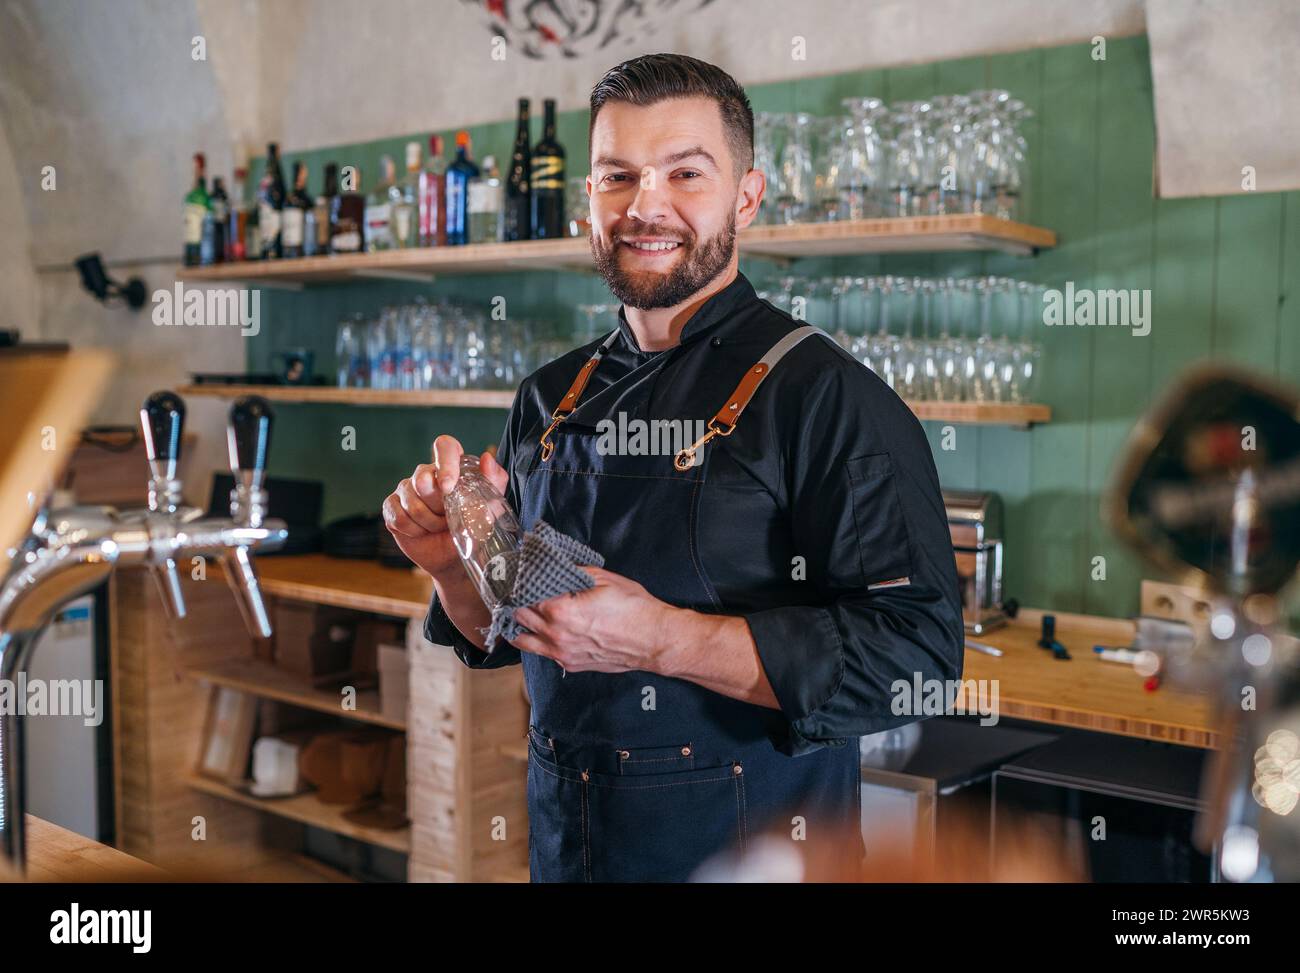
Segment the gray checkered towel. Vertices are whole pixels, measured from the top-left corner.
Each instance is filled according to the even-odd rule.
[[[514,613],[517,608],[531,606],[547,599],[593,587],[595,582],[579,565],[604,566],[604,559],[600,554],[580,542],[539,520],[533,529],[525,534],[518,552],[512,556],[518,561],[506,575],[514,578],[509,597],[494,611],[484,644],[494,649],[498,636],[509,641],[528,630],[515,621]]]

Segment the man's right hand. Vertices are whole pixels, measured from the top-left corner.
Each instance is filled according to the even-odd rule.
[[[403,553],[436,580],[461,573],[459,558],[447,526],[444,499],[454,488],[459,478],[463,447],[454,437],[443,435],[434,441],[434,463],[417,465],[411,476],[402,480],[384,502],[382,510],[385,524]],[[480,456],[480,469],[503,495],[506,491],[509,476],[489,451]]]

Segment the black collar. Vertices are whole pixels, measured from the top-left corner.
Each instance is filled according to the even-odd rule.
[[[683,345],[705,335],[747,305],[758,300],[755,290],[743,273],[738,271],[735,279],[724,288],[714,294],[688,319],[680,334],[679,343]],[[625,346],[638,355],[651,356],[659,352],[642,352],[627,321],[624,306],[620,305],[618,313],[618,326]]]

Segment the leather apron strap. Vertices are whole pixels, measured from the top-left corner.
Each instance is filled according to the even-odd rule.
[[[675,469],[685,472],[693,465],[696,453],[715,437],[730,435],[744,410],[763,381],[780,360],[802,341],[816,334],[835,340],[823,330],[814,326],[803,326],[790,332],[774,345],[745,375],[721,408],[709,422],[706,434],[690,446],[679,451],[674,458]],[[600,361],[612,346],[619,333],[616,328],[583,366],[552,415],[552,421],[540,438],[542,462],[547,462],[555,449],[549,438],[554,431],[575,409],[581,396]]]
[[[547,462],[555,449],[549,438],[554,431],[574,410],[591,376],[602,359],[617,338],[619,332],[616,328],[597,349],[592,356],[582,367],[565,395],[553,413],[551,423],[541,437],[540,441],[542,448],[541,461]]]
[[[830,340],[835,340],[821,329],[814,326],[803,326],[792,331],[775,344],[745,375],[731,395],[709,423],[705,435],[690,446],[679,451],[674,458],[674,467],[680,471],[685,471],[693,465],[696,453],[715,437],[730,435],[744,410],[761,384],[779,361],[802,341],[815,334],[820,334]]]

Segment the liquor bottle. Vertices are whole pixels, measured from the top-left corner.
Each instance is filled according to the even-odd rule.
[[[205,182],[205,156],[201,153],[195,153],[194,158],[195,184],[185,198],[184,209],[184,264],[188,266],[196,266],[200,264],[203,223],[210,210],[210,201]]]
[[[500,241],[503,199],[503,187],[494,156],[484,157],[481,177],[470,182],[468,202],[469,214],[469,243],[491,243]]]
[[[446,179],[446,244],[451,245],[465,245],[469,238],[468,196],[470,182],[480,176],[480,169],[469,157],[470,137],[468,132],[461,130],[456,133],[457,156],[448,168]]]
[[[395,178],[394,163],[391,156],[385,155],[381,157],[381,179],[367,196],[365,206],[365,248],[367,252],[372,252],[391,249],[393,245],[391,230],[391,216],[392,202],[390,194]]]
[[[520,98],[518,104],[518,117],[516,137],[506,180],[502,239],[506,241],[525,240],[531,237],[531,210],[530,187],[531,165],[529,105],[528,98]]]
[[[361,183],[361,174],[359,168],[354,166],[345,166],[342,173],[343,177],[339,194],[333,198],[330,220],[330,248],[332,253],[361,253],[364,249],[365,217],[365,199],[358,190]]]
[[[206,266],[225,262],[225,229],[229,216],[229,202],[221,177],[214,177],[212,191],[210,195],[210,209],[204,218],[203,223],[200,252],[200,264]]]
[[[324,170],[324,183],[321,195],[317,197],[314,209],[314,219],[316,231],[315,254],[322,255],[330,252],[331,223],[333,208],[333,201],[338,191],[338,167],[336,163],[327,163]]]
[[[412,141],[406,145],[406,173],[402,180],[393,187],[393,199],[391,229],[394,245],[399,248],[416,247],[419,243],[419,184],[421,169],[420,143]]]
[[[296,258],[304,255],[307,214],[312,210],[313,204],[307,192],[308,171],[304,162],[294,162],[293,188],[286,200],[282,212],[282,249],[284,258]]]
[[[564,189],[565,183],[565,151],[556,138],[556,101],[547,98],[544,102],[544,123],[542,139],[533,147],[530,185],[532,237],[538,239],[554,239],[565,235]]]
[[[420,174],[418,191],[419,195],[419,244],[425,247],[446,244],[446,224],[445,220],[447,163],[443,158],[443,139],[437,134],[431,136],[429,142],[430,156]]]
[[[267,150],[266,168],[258,189],[258,226],[260,251],[262,259],[277,259],[283,257],[282,220],[286,191],[276,143],[269,143]]]
[[[247,177],[247,169],[236,167],[231,188],[232,196],[225,237],[227,263],[246,260],[246,237],[248,217],[248,209],[245,197],[245,185]]]

